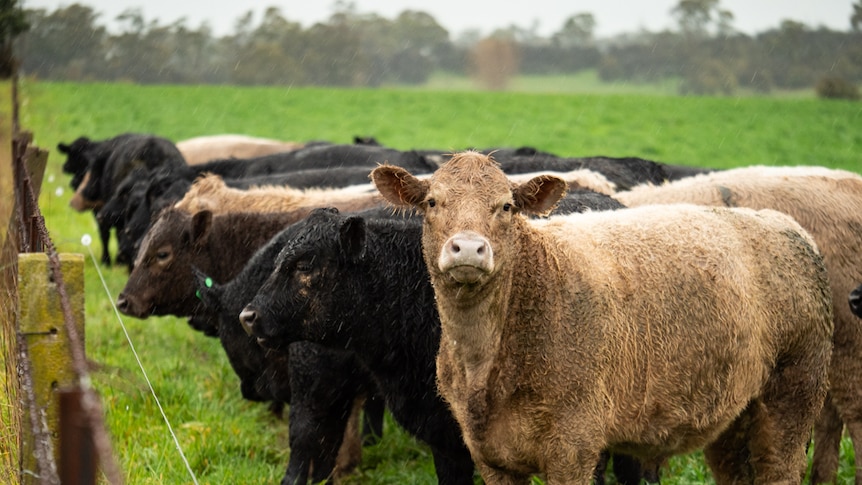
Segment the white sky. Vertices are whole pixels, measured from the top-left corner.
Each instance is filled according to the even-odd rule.
[[[544,37],[556,32],[567,18],[577,13],[592,13],[596,21],[596,36],[601,37],[644,29],[655,31],[677,27],[669,12],[680,0],[533,0],[527,1],[449,0],[353,0],[358,13],[374,13],[391,20],[404,10],[417,10],[429,13],[448,31],[453,39],[466,30],[475,29],[487,34],[496,29],[514,25],[527,29],[537,26],[537,32]],[[197,28],[205,21],[218,36],[232,32],[235,20],[248,11],[253,11],[256,26],[267,6],[277,6],[288,20],[299,22],[306,27],[329,18],[333,11],[335,0],[49,0],[22,0],[23,7],[32,9],[41,8],[51,11],[77,3],[89,6],[100,15],[98,22],[111,28],[111,21],[128,8],[140,8],[146,21],[157,20],[162,26],[184,17],[189,28]],[[749,35],[778,27],[783,20],[794,20],[815,28],[822,26],[841,31],[849,31],[853,0],[720,0],[719,6],[734,13],[733,27]]]

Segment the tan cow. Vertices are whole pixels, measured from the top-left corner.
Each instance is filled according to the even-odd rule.
[[[795,221],[780,212],[673,205],[529,220],[520,213],[546,213],[566,190],[562,180],[544,175],[519,185],[510,182],[491,158],[472,151],[456,155],[425,182],[394,166],[381,166],[371,174],[376,186],[392,204],[419,208],[424,213],[423,252],[436,296],[442,327],[437,369],[439,390],[452,408],[483,477],[488,484],[529,483],[530,474],[542,474],[549,484],[589,483],[600,451],[605,448],[653,461],[703,448],[717,483],[800,483],[806,467],[805,445],[826,393],[832,331],[832,303],[826,272],[813,240]]]
[[[196,137],[176,142],[176,147],[182,154],[188,165],[195,165],[218,159],[237,158],[243,159],[296,150],[303,147],[303,143],[291,141],[285,141],[235,134],[222,134]]]
[[[845,423],[858,454],[862,449],[862,354],[862,324],[852,312],[845,298],[862,279],[862,176],[851,172],[820,167],[775,167],[753,166],[700,175],[659,186],[643,186],[617,194],[616,198],[628,206],[663,203],[692,203],[704,205],[775,209],[790,215],[812,235],[821,251],[830,276],[830,283],[834,299],[834,346],[830,371],[831,386],[822,415],[815,427],[815,449],[811,483],[834,482],[838,465],[839,445]],[[856,484],[862,484],[862,467],[857,467]]]
[[[349,187],[343,188],[321,188],[298,189],[286,186],[263,186],[246,189],[237,189],[228,187],[220,176],[212,174],[206,174],[197,179],[179,202],[174,204],[174,208],[191,214],[205,210],[218,214],[230,212],[286,212],[302,208],[319,207],[335,207],[342,211],[355,211],[382,205],[385,201],[375,192],[354,189]]]

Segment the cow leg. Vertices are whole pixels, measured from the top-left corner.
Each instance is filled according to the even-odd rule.
[[[605,485],[605,475],[611,455],[611,453],[605,450],[601,452],[599,459],[596,465],[594,470],[593,481],[593,485]],[[619,476],[617,476],[618,482],[619,480]]]
[[[862,484],[862,466],[859,465],[862,463],[862,421],[858,420],[854,420],[847,423],[848,434],[850,435],[855,450],[860,450],[855,453],[856,459],[856,465],[855,484]]]
[[[827,382],[826,374],[816,367],[816,362],[823,362],[822,353],[818,353],[815,345],[809,350],[785,356],[779,360],[764,388],[762,395],[750,408],[752,412],[749,447],[756,483],[787,484],[798,484],[802,481],[807,464],[806,449],[812,429],[822,408]]]
[[[97,216],[97,222],[99,234],[102,245],[102,251],[101,262],[107,266],[111,266],[111,258],[109,250],[109,245],[111,230],[111,225],[103,222],[99,221]]]
[[[461,453],[453,453],[449,450],[442,450],[432,446],[432,452],[438,483],[440,485],[473,485],[474,481],[473,477],[476,468],[470,455],[466,448],[463,448]],[[494,482],[486,481],[489,485]]]
[[[359,393],[353,375],[355,367],[352,356],[344,353],[333,353],[317,345],[305,342],[298,342],[290,346],[290,378],[291,400],[289,410],[289,423],[290,461],[282,484],[304,483],[310,478],[316,483],[350,472],[359,462],[361,454],[361,440],[359,436],[358,416],[364,399],[357,399]],[[346,430],[349,437],[345,439]]]
[[[752,415],[751,408],[757,404],[751,403],[747,409],[713,442],[704,449],[705,459],[712,472],[715,482],[719,485],[753,483],[753,472],[750,461],[751,455],[748,446],[750,439]]]
[[[577,450],[575,456],[565,453],[552,453],[547,460],[545,473],[547,484],[589,484],[594,480],[596,473],[596,464],[601,462],[605,452],[601,450],[591,450],[583,447],[583,444],[579,447],[572,442],[562,448],[566,450]],[[612,460],[617,460],[615,453]]]
[[[815,485],[819,483],[834,483],[838,467],[840,443],[844,424],[831,398],[831,393],[827,393],[823,407],[814,428],[814,451],[811,478],[811,484]]]
[[[623,485],[640,485],[643,480],[649,483],[659,483],[659,466],[660,460],[654,462],[644,462],[632,456],[615,453],[613,455],[613,472],[618,484]]]
[[[384,397],[378,392],[372,392],[369,396],[365,403],[364,410],[362,440],[362,445],[372,445],[378,442],[383,433],[383,424],[385,408],[385,404]]]
[[[484,483],[488,485],[525,485],[531,483],[530,475],[524,475],[504,472],[499,470],[479,466]],[[550,484],[555,483],[549,478],[547,482]],[[567,482],[559,482],[563,484]],[[585,484],[590,482],[584,482]]]

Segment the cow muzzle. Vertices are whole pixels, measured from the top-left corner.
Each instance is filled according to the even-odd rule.
[[[116,306],[119,311],[124,314],[130,316],[142,319],[146,318],[150,315],[149,311],[145,310],[145,306],[136,298],[132,295],[123,292],[119,296],[116,302]]]
[[[449,274],[456,281],[463,284],[470,284],[477,283],[485,275],[493,271],[494,267],[494,255],[489,241],[481,235],[471,231],[462,231],[449,238],[443,245],[438,261],[438,266],[441,272]]]

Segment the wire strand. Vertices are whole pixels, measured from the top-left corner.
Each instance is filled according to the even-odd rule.
[[[118,320],[128,343],[147,384],[148,387],[168,429],[176,447],[187,470],[194,484],[198,485],[197,479],[182,449],[177,437],[161,404],[157,396],[146,371],[141,361],[119,312],[114,302],[113,298],[89,244],[85,242],[85,244],[103,287],[110,301],[111,305]]]

